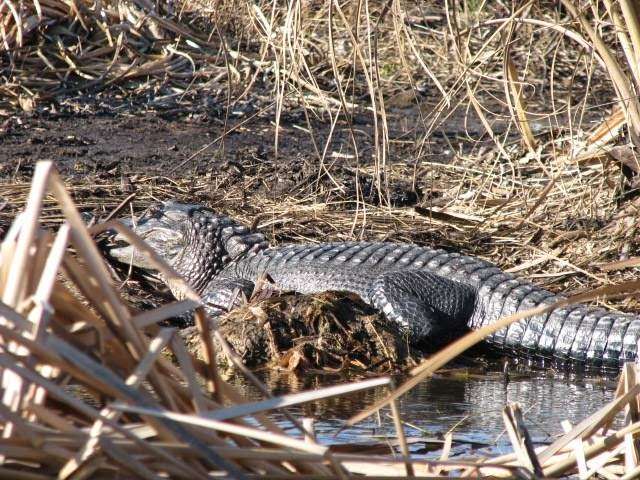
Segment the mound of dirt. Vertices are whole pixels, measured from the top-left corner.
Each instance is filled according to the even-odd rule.
[[[354,297],[339,293],[330,292],[316,295],[303,295],[291,293],[276,295],[248,304],[221,317],[216,325],[246,365],[252,367],[263,365],[293,371],[319,370],[333,372],[347,370],[385,372],[394,371],[414,362],[413,357],[419,358],[419,352],[413,350],[403,332],[373,309]],[[181,331],[189,349],[201,357],[200,344],[196,327],[190,326]],[[230,366],[229,360],[218,345],[218,364]]]

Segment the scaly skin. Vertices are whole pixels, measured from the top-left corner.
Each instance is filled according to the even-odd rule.
[[[416,245],[381,242],[350,242],[309,245],[287,245],[271,249],[261,234],[255,233],[227,217],[218,215],[200,206],[167,203],[139,221],[136,229],[180,273],[198,289],[212,314],[232,308],[239,289],[249,295],[257,279],[266,275],[278,289],[308,294],[329,291],[345,291],[359,295],[364,301],[378,308],[390,319],[406,327],[414,343],[443,343],[470,329],[476,329],[516,312],[554,303],[563,298],[502,271],[493,264],[477,258]],[[500,350],[517,354],[551,358],[604,367],[618,367],[623,361],[635,359],[640,332],[640,317],[581,305],[572,305],[514,323],[486,340]],[[111,254],[127,262],[132,257],[130,247],[112,250]],[[137,266],[147,267],[142,260],[133,258]]]

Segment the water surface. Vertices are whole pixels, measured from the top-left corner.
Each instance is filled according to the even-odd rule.
[[[497,366],[485,373],[475,374],[464,368],[426,380],[400,399],[401,418],[406,422],[406,435],[416,441],[410,445],[415,454],[423,454],[428,458],[437,458],[441,454],[438,442],[448,430],[454,434],[453,455],[494,455],[511,452],[509,440],[503,430],[502,409],[508,402],[518,402],[521,406],[530,435],[536,444],[548,444],[562,431],[561,421],[568,420],[574,425],[613,398],[616,382],[614,377],[599,377],[573,373],[536,370],[511,375],[507,382]],[[317,437],[324,444],[384,443],[395,436],[395,430],[387,409],[378,417],[374,416],[351,428],[341,430],[344,420],[373,403],[388,391],[385,386],[289,408],[294,415],[314,418]],[[261,374],[261,378],[276,395],[338,384],[348,380],[337,376],[315,375],[296,375],[270,372]],[[229,380],[241,389],[248,399],[260,399],[258,391],[238,376]],[[289,428],[290,424],[282,414],[275,414],[283,427]]]

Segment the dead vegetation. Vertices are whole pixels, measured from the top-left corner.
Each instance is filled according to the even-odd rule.
[[[637,235],[640,116],[640,12],[633,1],[451,2],[446,6],[421,2],[253,2],[39,1],[4,1],[0,7],[0,116],[10,117],[16,108],[35,114],[65,96],[94,92],[186,108],[201,94],[222,103],[224,125],[215,139],[178,164],[151,174],[120,169],[74,179],[66,186],[82,210],[103,217],[134,190],[136,210],[161,197],[201,202],[257,225],[279,241],[358,238],[407,240],[454,247],[485,257],[554,290],[589,293],[572,300],[609,301],[638,290],[633,267],[639,263]],[[0,188],[5,205],[0,212],[5,239],[1,252],[2,319],[0,330],[5,347],[0,355],[4,384],[0,475],[10,478],[112,478],[115,471],[142,478],[199,478],[223,470],[235,477],[350,478],[356,473],[436,476],[451,473],[521,477],[565,475],[635,478],[639,473],[637,367],[625,366],[616,399],[548,446],[537,450],[530,445],[518,406],[506,406],[504,418],[515,453],[502,457],[454,461],[428,462],[410,457],[395,404],[396,398],[488,333],[478,331],[417,367],[406,384],[350,421],[355,422],[388,407],[396,420],[398,440],[394,456],[341,454],[316,443],[308,430],[287,435],[265,415],[283,399],[271,399],[263,385],[264,402],[246,403],[219,376],[216,351],[256,382],[217,330],[215,347],[199,309],[190,341],[199,344],[201,358],[192,358],[174,329],[156,326],[160,319],[196,308],[192,299],[148,312],[130,311],[110,285],[103,266],[58,177],[40,166],[28,204],[26,176],[7,174]],[[224,152],[225,138],[234,133],[250,134],[258,119],[269,121],[274,147],[269,155],[246,156],[229,162]],[[305,137],[308,148],[301,162],[282,161],[281,144],[293,135]],[[287,405],[387,382],[383,380],[283,398]],[[75,299],[55,277],[60,272],[81,291],[89,306]],[[318,352],[298,357],[289,345],[281,365],[293,368]],[[627,296],[609,306],[638,311],[637,299]],[[255,103],[247,115],[235,119],[231,112],[243,102]],[[409,203],[393,202],[394,189],[414,195]],[[184,172],[210,163],[216,166],[201,176]],[[223,151],[224,167],[207,156],[214,148]],[[37,224],[58,229],[56,236],[37,230]],[[177,361],[174,365],[160,353],[168,348]],[[76,386],[92,399],[75,395],[67,386]],[[623,427],[612,427],[615,416],[624,416]],[[42,197],[47,184],[57,199]],[[70,241],[79,256],[64,251]],[[265,328],[263,341],[273,344]],[[264,99],[251,102],[256,91]],[[10,224],[26,205],[26,213]]]
[[[320,374],[369,375],[401,372],[407,365],[415,366],[424,353],[410,347],[408,339],[383,317],[358,299],[335,293],[307,296],[292,294],[279,294],[260,301],[252,299],[246,305],[223,316],[218,323],[218,328],[243,363],[251,368],[260,367],[304,374]],[[190,350],[198,356],[203,355],[196,327],[187,327],[180,332]],[[229,368],[235,368],[219,347],[218,366]]]
[[[638,419],[638,366],[626,364],[614,400],[575,426],[566,425],[567,432],[547,447],[533,448],[518,404],[506,406],[503,417],[515,453],[494,458],[447,459],[453,437],[445,437],[441,461],[427,461],[410,455],[396,398],[490,332],[541,309],[520,313],[464,337],[416,367],[408,382],[346,423],[350,425],[388,406],[396,427],[397,440],[390,456],[373,453],[338,453],[339,448],[323,446],[315,441],[312,427],[287,413],[286,407],[390,383],[388,376],[273,398],[236,355],[199,304],[198,296],[185,284],[186,298],[150,311],[134,311],[120,299],[91,235],[116,227],[174,283],[182,280],[134,234],[113,221],[87,228],[51,162],[38,164],[25,212],[16,219],[0,248],[1,335],[3,344],[0,360],[3,385],[1,452],[4,459],[0,470],[5,477],[41,480],[52,478],[111,478],[122,473],[133,478],[207,478],[221,474],[231,478],[355,478],[362,474],[370,476],[393,475],[397,478],[431,478],[452,474],[520,478],[548,477],[577,472],[584,478],[595,474],[634,479],[640,470],[635,436],[640,430]],[[233,364],[265,395],[261,401],[248,402],[220,376],[212,338]],[[203,359],[194,358],[174,328],[160,327],[158,321],[192,310]],[[43,198],[50,191],[65,220],[56,233],[39,229]],[[284,432],[267,414],[275,410],[283,412],[295,427],[296,433]],[[566,304],[611,292],[601,291],[560,302]],[[175,364],[162,354],[169,350],[176,360]],[[622,415],[622,427],[611,426]],[[81,294],[80,299],[69,290],[69,286]]]
[[[169,168],[159,162],[158,175],[113,168],[107,176],[77,178],[72,187],[81,209],[106,212],[132,191],[137,191],[136,207],[143,208],[154,198],[197,200],[259,225],[284,240],[327,238],[387,238],[432,243],[464,249],[543,282],[550,288],[572,292],[621,280],[629,274],[610,270],[636,255],[637,165],[635,148],[639,45],[635,7],[629,0],[617,3],[539,2],[513,4],[468,1],[442,6],[399,1],[338,4],[334,2],[292,2],[288,7],[262,2],[172,3],[124,2],[28,2],[3,4],[4,98],[13,106],[26,105],[35,112],[65,89],[90,92],[92,87],[109,88],[120,97],[171,99],[186,110],[197,91],[223,104],[223,129],[212,141]],[[277,146],[265,153],[249,152],[236,159],[224,149],[226,136],[251,134],[272,119],[267,136]],[[3,211],[5,223],[20,207],[28,181],[0,185],[0,195],[10,203]],[[305,138],[303,158],[281,158],[277,148],[289,136]],[[261,97],[244,117],[233,118],[233,109],[259,93]],[[411,198],[407,203],[393,201],[397,189]],[[205,175],[184,174],[194,168]]]

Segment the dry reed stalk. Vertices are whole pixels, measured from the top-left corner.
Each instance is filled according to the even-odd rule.
[[[398,402],[397,400],[393,400],[390,405],[392,416],[397,437],[399,441],[401,451],[405,465],[406,473],[407,477],[412,478],[416,475],[413,466],[409,461],[410,455],[402,422]]]
[[[8,306],[17,309],[26,299],[24,292],[28,284],[34,281],[29,277],[33,270],[27,267],[38,224],[38,219],[48,179],[52,168],[52,164],[41,163],[36,170],[33,185],[24,214],[21,219],[22,223],[19,236],[16,243],[17,247],[12,258],[6,284],[2,294],[2,301]],[[27,387],[19,376],[15,375],[11,370],[2,370],[3,404],[14,412],[18,410]],[[9,341],[4,348],[10,352],[22,355],[28,355],[29,351],[20,347]],[[3,438],[9,438],[12,433],[12,423],[7,423],[3,431]],[[0,324],[4,324],[4,319],[0,319]]]
[[[125,382],[129,387],[138,388],[145,379],[157,357],[172,338],[175,332],[174,329],[162,329],[156,338],[149,343],[149,350],[133,372],[128,377]],[[81,450],[72,458],[70,458],[66,465],[61,469],[59,476],[62,478],[67,478],[74,474],[74,472],[82,468],[84,464],[91,461],[95,457],[100,442],[100,438],[104,425],[102,421],[95,421],[90,430],[90,438]],[[115,421],[120,417],[119,412],[113,410],[113,408],[107,407],[100,412],[100,416],[106,416]]]
[[[503,413],[503,417],[506,428],[513,447],[520,464],[524,466],[537,476],[542,477],[543,475],[542,469],[529,435],[524,423],[521,408],[516,404],[505,406]]]
[[[506,83],[505,88],[509,94],[505,95],[509,100],[509,106],[515,113],[514,117],[518,119],[517,125],[522,135],[524,141],[530,152],[534,153],[536,149],[537,143],[535,138],[532,133],[527,114],[525,102],[522,94],[523,86],[518,78],[516,68],[512,60],[505,53],[505,75]]]
[[[640,89],[640,12],[636,3],[629,0],[622,0],[619,2],[625,22],[624,25],[627,27],[630,40],[633,50],[633,56],[628,46],[624,53],[628,53],[627,60],[636,83],[636,87]],[[615,19],[616,26],[621,26]],[[620,30],[624,33],[624,28]]]
[[[355,382],[345,385],[340,385],[318,389],[310,391],[270,398],[259,402],[245,403],[226,408],[221,408],[214,411],[200,412],[201,415],[207,418],[218,420],[225,420],[243,416],[253,415],[260,412],[313,401],[324,398],[343,395],[348,393],[379,386],[388,385],[391,380],[387,377],[373,379],[359,382]]]
[[[640,104],[634,94],[633,89],[619,62],[615,58],[611,50],[581,12],[576,7],[571,0],[562,0],[563,5],[580,24],[607,66],[608,72],[617,90],[620,103],[627,116],[630,132],[634,138],[634,144],[640,144]],[[637,17],[633,20],[637,23]],[[633,69],[637,69],[636,65]]]
[[[203,365],[194,359],[172,329],[158,328],[156,323],[171,314],[199,310],[197,296],[144,314],[130,315],[116,294],[98,290],[102,268],[86,229],[79,223],[75,207],[61,185],[55,172],[49,172],[47,182],[63,205],[67,221],[54,240],[34,229],[40,280],[24,282],[24,297],[37,296],[36,308],[22,315],[6,304],[1,305],[0,337],[16,347],[0,355],[0,367],[20,378],[23,385],[34,385],[35,396],[25,395],[16,410],[0,405],[3,426],[12,424],[11,435],[0,443],[0,452],[14,463],[4,464],[4,476],[12,475],[23,461],[49,464],[46,471],[65,479],[79,473],[102,478],[110,469],[125,470],[135,478],[157,478],[164,472],[182,478],[204,478],[210,469],[231,472],[237,478],[251,478],[258,474],[272,478],[351,478],[356,470],[376,479],[383,469],[402,478],[434,477],[434,472],[461,472],[522,477],[525,471],[539,471],[535,457],[539,458],[545,475],[565,473],[575,468],[604,472],[612,462],[625,469],[627,477],[637,470],[633,442],[638,428],[637,420],[639,386],[633,367],[626,367],[618,396],[611,404],[572,429],[551,446],[534,452],[526,440],[525,428],[517,412],[508,415],[507,427],[520,455],[471,463],[448,460],[445,448],[441,461],[427,462],[427,469],[417,464],[425,461],[413,458],[402,438],[402,423],[397,410],[393,412],[403,457],[401,462],[385,457],[334,454],[308,436],[300,440],[282,432],[262,412],[388,383],[384,378],[248,403],[218,376],[215,365]],[[70,378],[87,389],[108,399],[100,411],[58,384],[64,378]],[[64,267],[68,277],[98,309],[87,316],[86,306],[70,296],[52,272]],[[112,223],[95,226],[92,232],[119,227],[136,247],[147,253],[167,277],[174,273],[132,233]],[[2,243],[2,271],[16,251],[25,215]],[[603,436],[596,435],[619,412],[627,409],[626,427]],[[203,392],[196,375],[217,376],[215,399],[226,401],[226,407]],[[102,365],[82,352],[94,342],[87,330],[99,331],[107,347],[94,350]],[[568,301],[574,301],[604,294],[619,294],[622,287],[609,287]],[[252,416],[266,431],[229,419]],[[154,374],[157,378],[149,384],[157,396],[152,398],[139,387]],[[108,331],[103,325],[123,325],[128,321],[130,333]],[[79,258],[75,261],[64,248],[69,238],[76,246]],[[171,366],[160,352],[169,347],[179,363]],[[17,472],[26,479],[49,475],[42,470]],[[41,309],[54,298],[68,298],[66,305],[55,299],[57,309]],[[56,398],[64,408],[52,411],[47,399]],[[451,349],[447,350],[436,363],[450,359]],[[130,372],[126,378],[119,377],[120,365]],[[122,411],[139,413],[141,417],[122,416]],[[263,441],[276,447],[261,448]],[[154,332],[150,340],[142,331]],[[429,368],[421,367],[416,372],[423,374]],[[48,368],[34,370],[36,363]],[[48,445],[42,450],[35,445]]]
[[[638,450],[637,439],[631,434],[627,434],[624,439],[624,446],[625,470],[632,471],[637,468],[640,458]],[[631,388],[638,383],[637,374],[637,366],[630,363],[625,364],[620,382],[624,382],[624,387],[623,392],[628,393]],[[638,397],[632,399],[625,408],[625,419],[626,423],[637,423],[640,419],[640,412],[638,408]]]

